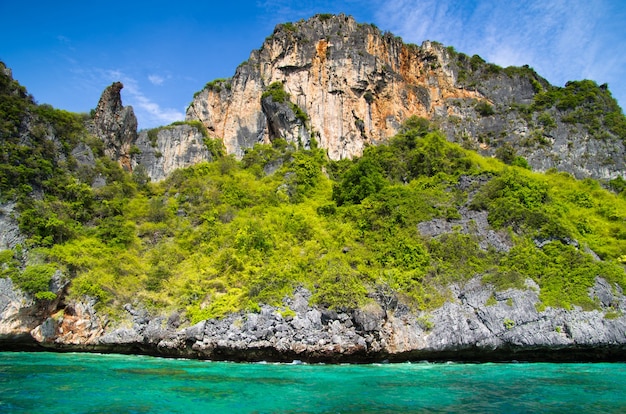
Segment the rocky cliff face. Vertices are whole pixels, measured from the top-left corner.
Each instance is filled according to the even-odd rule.
[[[10,249],[14,249],[19,245],[23,245],[25,240],[24,236],[20,232],[18,223],[15,218],[16,210],[15,212],[16,202],[8,202],[6,203],[0,203],[0,250]]]
[[[138,151],[132,156],[131,165],[134,170],[143,169],[152,181],[160,181],[177,169],[187,167],[205,161],[213,161],[213,156],[204,143],[204,137],[198,129],[192,126],[184,124],[160,128],[152,131],[141,131],[134,143]]]
[[[489,156],[508,151],[510,157],[523,156],[535,170],[544,171],[553,168],[571,173],[578,178],[610,179],[622,175],[626,167],[626,132],[613,129],[601,117],[606,108],[596,108],[590,116],[588,99],[579,91],[576,106],[558,103],[540,106],[536,103],[551,86],[530,68],[498,68],[475,56],[470,58],[438,43],[425,41],[421,46],[409,44],[370,25],[359,24],[352,17],[319,15],[305,21],[278,25],[272,35],[239,66],[232,78],[213,81],[195,95],[187,110],[186,121],[200,121],[213,137],[222,141],[228,153],[240,157],[257,143],[269,143],[278,138],[307,149],[313,142],[326,150],[331,160],[360,156],[366,146],[384,141],[397,133],[405,120],[412,115],[435,121],[450,140]],[[173,170],[211,159],[210,153],[199,142],[200,131],[178,125],[159,130],[156,137],[136,133],[137,123],[131,107],[123,107],[120,94],[123,85],[117,81],[105,90],[96,109],[93,132],[104,141],[106,154],[129,170],[141,164],[153,181],[163,179]],[[278,88],[283,95],[278,99],[270,92]]]
[[[112,159],[117,161],[128,171],[138,169],[153,181],[159,181],[163,179],[176,169],[187,167],[205,161],[211,161],[213,156],[204,143],[204,137],[201,131],[195,126],[183,124],[175,125],[137,132],[137,120],[131,106],[123,106],[120,92],[124,85],[120,82],[115,82],[104,90],[97,106],[91,128],[93,133],[103,141],[105,155]],[[76,148],[73,155],[81,162],[93,164],[93,155],[88,147],[83,145]]]
[[[131,145],[137,138],[137,120],[134,114],[133,108],[129,106],[125,107],[122,105],[121,94],[120,92],[123,87],[122,82],[116,82],[105,89],[99,101],[95,111],[94,120],[94,133],[103,140],[105,149],[105,154],[113,160],[118,160],[125,169],[130,170],[130,149]]]
[[[452,140],[492,156],[499,147],[510,145],[537,170],[557,168],[581,177],[612,178],[624,172],[624,138],[610,133],[600,140],[580,126],[569,111],[554,108],[529,114],[528,110],[538,92],[549,84],[528,68],[500,69],[481,60],[465,56],[434,42],[425,42],[420,46],[404,44],[401,39],[369,25],[357,24],[352,17],[319,15],[306,21],[279,25],[259,50],[252,51],[249,59],[238,67],[232,79],[211,82],[195,96],[187,111],[187,120],[200,120],[214,137],[222,139],[228,152],[240,156],[256,143],[268,143],[277,136],[304,145],[312,135],[333,160],[361,155],[365,146],[382,141],[397,133],[403,121],[413,115],[435,120]],[[281,108],[270,108],[262,96],[275,82],[281,83],[291,103],[307,116],[306,127],[294,117],[283,116],[283,123],[277,122]]]
[[[378,297],[364,308],[347,312],[309,306],[310,292],[299,288],[283,305],[295,311],[293,315],[283,315],[280,308],[264,305],[259,313],[234,313],[223,319],[205,321],[182,329],[180,315],[155,316],[126,304],[125,308],[132,322],[129,326],[105,330],[106,322],[99,319],[91,303],[71,303],[62,312],[38,309],[25,297],[18,297],[7,279],[0,279],[0,347],[43,347],[51,349],[115,352],[135,352],[155,355],[245,361],[268,360],[290,362],[294,360],[333,362],[357,362],[423,360],[495,361],[502,360],[556,361],[577,360],[622,360],[626,349],[626,298],[621,290],[598,278],[588,294],[600,304],[600,309],[591,311],[548,308],[538,311],[539,287],[528,279],[526,290],[513,289],[497,292],[492,286],[483,284],[477,277],[462,285],[451,286],[453,297],[440,308],[430,313],[409,311],[396,297]]]
[[[279,25],[260,50],[252,52],[250,59],[239,67],[231,80],[209,85],[195,97],[187,112],[187,119],[201,120],[214,136],[222,138],[228,151],[241,157],[244,150],[258,142],[267,142],[280,133],[273,129],[273,111],[262,104],[262,94],[272,83],[281,82],[291,101],[310,117],[309,131],[315,135],[319,145],[327,150],[331,160],[360,155],[366,145],[384,140],[397,132],[402,122],[412,114],[430,118],[445,111],[445,101],[449,99],[480,98],[478,93],[455,87],[453,73],[441,70],[433,70],[431,61],[436,58],[436,49],[429,42],[420,47],[404,45],[400,40],[389,35],[383,36],[375,27],[357,24],[351,17],[337,16],[328,19],[316,18],[295,24]],[[281,130],[290,130],[292,126],[283,126]],[[300,141],[307,141],[304,135]]]

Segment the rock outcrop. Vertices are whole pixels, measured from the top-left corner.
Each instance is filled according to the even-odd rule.
[[[30,331],[30,334],[35,341],[43,347],[55,349],[62,349],[66,347],[78,347],[81,349],[89,349],[89,347],[99,343],[100,339],[104,332],[104,326],[107,320],[103,321],[97,316],[93,301],[79,302],[73,301],[65,306],[62,310],[58,310],[43,320],[43,322]]]
[[[261,99],[261,105],[263,113],[267,122],[267,129],[270,140],[280,138],[299,147],[310,149],[311,139],[311,133],[307,127],[306,123],[306,119],[299,118],[294,111],[293,103],[287,102],[275,102],[272,97],[269,96]]]
[[[439,360],[490,361],[508,360],[553,361],[579,360],[596,361],[623,360],[626,349],[626,298],[620,288],[598,278],[588,294],[600,304],[599,310],[586,311],[576,308],[570,310],[551,308],[538,311],[539,289],[535,283],[528,279],[526,289],[511,289],[499,291],[475,278],[462,285],[450,286],[453,297],[440,308],[430,312],[412,312],[397,300],[375,300],[360,310],[340,311],[316,307],[309,304],[310,292],[301,288],[284,301],[284,307],[294,310],[292,314],[285,314],[281,307],[263,306],[259,313],[237,313],[218,320],[208,320],[180,329],[180,316],[176,313],[166,316],[152,316],[146,311],[124,306],[133,323],[129,326],[106,330],[93,309],[93,303],[73,303],[63,311],[47,317],[33,329],[27,322],[32,319],[4,318],[6,312],[16,315],[14,303],[20,299],[4,295],[6,280],[0,280],[0,309],[3,317],[0,332],[0,345],[6,346],[8,336],[21,338],[22,342],[54,349],[111,352],[128,352],[205,359],[247,361],[372,362],[376,361]]]
[[[137,120],[131,106],[123,106],[120,92],[124,85],[120,82],[115,82],[104,90],[95,111],[92,128],[92,132],[103,141],[105,155],[112,159],[118,161],[126,171],[135,171],[154,181],[160,181],[177,169],[194,165],[204,161],[211,161],[214,157],[205,143],[205,137],[202,132],[197,126],[181,123],[149,130],[137,131]],[[76,148],[74,155],[79,163],[93,163],[93,155],[88,147],[83,145]]]
[[[6,203],[0,203],[0,250],[12,249],[16,248],[16,246],[24,244],[24,237],[20,232],[18,223],[14,216],[16,213],[16,202],[8,202]]]
[[[28,338],[31,330],[38,325],[39,321],[35,314],[34,308],[35,304],[34,300],[19,290],[15,288],[10,278],[0,279],[0,321],[3,321],[0,325],[0,341],[5,340],[18,340],[25,337]]]
[[[614,178],[626,169],[624,138],[611,133],[595,136],[573,118],[576,114],[570,110],[549,109],[529,114],[527,110],[540,89],[550,85],[529,68],[517,68],[507,71],[458,53],[435,42],[426,41],[420,46],[403,43],[401,39],[370,25],[358,24],[352,17],[319,15],[305,21],[278,25],[259,50],[253,51],[248,60],[240,65],[231,79],[212,81],[195,96],[187,111],[187,120],[200,120],[213,136],[222,140],[228,152],[241,157],[246,149],[257,143],[268,143],[277,136],[305,146],[311,135],[333,160],[361,155],[365,146],[383,141],[397,133],[403,121],[413,115],[432,119],[445,131],[449,139],[492,156],[498,148],[509,145],[520,155],[525,157],[534,169],[542,171],[553,168],[569,172],[577,177]],[[270,105],[264,94],[275,83],[281,83],[292,104],[307,117],[306,124],[290,114],[286,105]]]
[[[10,278],[0,278],[0,347],[21,349],[32,347],[36,344],[44,343],[46,338],[52,335],[49,328],[49,316],[64,308],[60,300],[64,297],[68,281],[64,279],[62,273],[57,270],[50,283],[50,290],[56,295],[56,299],[40,301],[36,299],[31,295],[23,292],[15,286]]]
[[[160,181],[177,169],[191,166],[204,161],[211,161],[214,157],[205,144],[205,136],[195,127],[190,125],[182,124],[159,128],[155,130],[139,132],[138,137],[134,143],[137,153],[132,155],[131,164],[133,170],[139,168],[144,170],[148,177],[153,181]]]
[[[196,96],[187,111],[187,119],[202,121],[213,135],[222,139],[229,152],[241,156],[244,150],[258,142],[269,142],[277,133],[274,128],[273,113],[262,101],[263,92],[273,83],[280,82],[294,104],[310,117],[310,132],[314,133],[319,145],[327,150],[331,159],[349,158],[361,154],[366,145],[382,141],[395,134],[405,119],[414,114],[430,118],[445,111],[446,99],[482,98],[479,93],[455,87],[452,72],[431,69],[436,50],[430,42],[421,47],[404,45],[402,41],[389,35],[382,35],[379,30],[369,25],[358,24],[353,18],[341,15],[328,18],[316,18],[294,24],[279,25],[260,50],[253,51],[248,61],[239,66],[234,77],[219,84],[210,84]],[[282,126],[282,130],[292,130],[297,126],[293,122]]]
[[[123,85],[121,82],[115,82],[105,89],[99,101],[95,111],[94,120],[94,134],[103,140],[105,154],[112,159],[118,161],[127,170],[131,170],[130,155],[131,146],[137,139],[137,119],[131,106],[122,106],[121,91]]]

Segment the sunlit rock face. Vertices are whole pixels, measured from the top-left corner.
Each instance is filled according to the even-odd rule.
[[[141,173],[145,173],[154,182],[162,180],[177,169],[191,166],[204,161],[210,161],[214,158],[205,145],[202,133],[192,126],[183,124],[160,128],[150,133],[146,131],[141,131],[135,143],[136,153],[131,156],[131,164],[134,172],[138,173],[143,169]]]
[[[118,160],[125,169],[130,170],[130,156],[129,154],[131,145],[137,138],[137,119],[134,113],[132,106],[123,106],[120,92],[123,87],[122,82],[115,82],[104,90],[96,108],[94,116],[94,132],[104,143],[104,147],[105,155],[114,160]]]
[[[408,44],[389,33],[383,33],[373,25],[360,24],[348,16],[317,15],[306,21],[278,25],[271,36],[240,65],[232,78],[211,82],[195,95],[187,111],[186,120],[199,120],[207,127],[211,135],[222,140],[228,152],[239,157],[256,143],[268,143],[278,137],[305,147],[314,140],[334,160],[361,155],[365,147],[385,140],[397,133],[408,116],[418,116],[432,120],[451,140],[489,156],[494,156],[498,148],[511,146],[517,156],[524,156],[533,169],[543,171],[553,168],[571,173],[577,177],[614,178],[626,169],[624,139],[614,134],[604,134],[602,139],[592,136],[572,118],[572,113],[554,108],[529,114],[528,109],[539,90],[550,87],[549,83],[528,67],[503,69],[461,54],[436,42],[424,41],[421,46]],[[269,105],[263,94],[277,81],[289,96],[288,105]],[[294,110],[305,114],[306,118],[295,116]]]
[[[259,142],[267,143],[277,136],[305,144],[308,140],[308,135],[312,134],[322,148],[326,149],[331,159],[347,158],[360,155],[366,145],[379,142],[395,134],[405,119],[413,115],[431,118],[446,111],[446,100],[453,98],[481,98],[479,93],[456,87],[453,73],[440,64],[445,58],[445,49],[427,42],[420,47],[406,44],[389,34],[384,35],[374,26],[357,24],[353,18],[341,15],[329,17],[315,17],[305,22],[279,25],[259,50],[252,52],[249,60],[241,65],[232,79],[209,86],[197,94],[187,111],[187,119],[202,121],[213,135],[222,138],[228,151],[241,157],[244,150]],[[308,115],[307,128],[298,128],[296,119],[290,124],[283,123],[278,130],[272,128],[273,110],[262,105],[262,94],[273,82],[281,82],[291,101]]]

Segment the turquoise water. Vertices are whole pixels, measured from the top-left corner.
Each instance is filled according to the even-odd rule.
[[[375,365],[329,365],[251,364],[164,359],[153,357],[91,354],[0,353],[0,412],[19,413],[274,413],[456,412],[471,413],[572,412],[626,413],[626,363],[561,364],[539,363],[517,364],[432,364],[425,363]]]

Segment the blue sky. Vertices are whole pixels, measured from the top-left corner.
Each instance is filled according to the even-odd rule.
[[[317,13],[344,13],[354,16],[359,22],[376,24],[380,28],[400,36],[407,42],[420,44],[425,40],[435,40],[470,55],[478,54],[488,61],[504,66],[528,64],[553,84],[561,86],[568,80],[592,79],[600,83],[608,83],[611,91],[622,107],[626,105],[626,2],[621,0],[387,0],[383,2],[350,0],[320,1],[260,0],[220,2],[154,0],[149,2],[112,0],[105,2],[64,1],[60,2],[0,0],[0,59],[13,70],[13,76],[25,86],[38,102],[77,112],[87,112],[96,106],[102,90],[118,79],[126,85],[122,93],[123,105],[133,105],[141,128],[150,128],[183,119],[185,109],[196,92],[212,79],[232,76],[237,66],[248,58],[251,51],[258,48],[278,23],[305,19]]]

